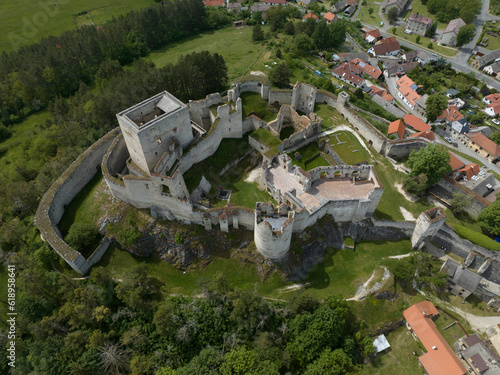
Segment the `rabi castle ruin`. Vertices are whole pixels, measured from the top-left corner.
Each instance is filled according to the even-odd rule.
[[[344,165],[320,167],[307,171],[293,165],[290,157],[285,153],[317,139],[321,132],[321,119],[313,113],[317,95],[316,88],[298,82],[291,92],[272,91],[259,81],[233,85],[224,103],[220,94],[214,94],[201,101],[192,101],[186,105],[167,92],[163,92],[117,114],[121,132],[110,148],[103,161],[105,179],[113,196],[138,208],[149,208],[153,217],[203,225],[207,230],[219,225],[222,231],[242,227],[253,230],[257,250],[266,257],[272,259],[282,258],[288,252],[293,233],[302,231],[325,215],[332,215],[337,223],[359,221],[372,216],[382,195],[383,189],[372,166],[348,166]],[[252,133],[249,139],[254,154],[262,155],[259,184],[278,204],[259,202],[254,209],[229,205],[218,209],[202,204],[202,198],[212,187],[203,176],[198,187],[192,193],[188,190],[183,176],[190,168],[213,154],[223,138],[242,138],[244,134],[262,128],[278,138],[283,127],[294,127],[294,133],[274,148]],[[241,93],[256,90],[269,102],[282,105],[276,119],[267,123],[254,116],[243,119]]]
[[[394,164],[393,158],[408,156],[410,152],[426,146],[430,141],[420,137],[398,140],[390,140],[358,114],[359,109],[349,103],[349,95],[342,91],[338,96],[303,83],[297,83],[291,90],[273,90],[263,76],[249,76],[235,82],[225,96],[215,92],[202,100],[183,103],[166,91],[158,94],[117,114],[119,126],[91,146],[69,167],[44,195],[35,216],[35,222],[42,236],[75,271],[84,275],[99,261],[109,246],[110,240],[105,237],[95,251],[87,258],[66,243],[58,227],[66,207],[101,168],[104,179],[115,198],[141,209],[150,209],[151,217],[201,225],[208,230],[219,227],[224,233],[240,227],[253,231],[256,248],[263,256],[272,259],[282,259],[289,250],[293,233],[300,233],[326,215],[330,215],[339,228],[356,241],[363,239],[384,240],[411,239],[413,249],[420,249],[429,241],[466,259],[461,267],[476,269],[480,279],[500,284],[500,255],[462,239],[452,229],[444,224],[445,216],[441,209],[435,208],[422,213],[417,221],[391,221],[377,220],[373,216],[384,190],[373,165],[345,165],[325,143],[325,150],[337,165],[321,166],[307,171],[293,164],[290,156],[297,150],[325,136],[321,129],[322,119],[313,112],[316,104],[327,104],[335,108],[345,119],[351,132],[363,143],[362,137],[372,150],[386,156]],[[230,193],[217,186],[212,186],[206,176],[198,176],[197,186],[187,187],[185,176],[191,168],[214,154],[224,138],[242,139],[248,133],[249,149],[244,156],[250,156],[257,167],[259,187],[269,193],[269,200],[257,203],[253,208],[237,206],[231,202]],[[268,103],[280,109],[275,120],[266,122],[254,115],[243,117],[243,104],[240,95],[245,92],[256,92]],[[491,305],[500,306],[499,292],[484,287],[477,284],[473,292]],[[212,188],[219,188],[225,206],[212,206],[207,198]],[[474,200],[473,209],[478,213],[485,207],[480,197]],[[240,155],[235,155],[235,160],[223,168],[225,172],[238,164]],[[280,140],[280,135],[285,127],[288,138]],[[451,182],[447,182],[449,189],[458,189]]]

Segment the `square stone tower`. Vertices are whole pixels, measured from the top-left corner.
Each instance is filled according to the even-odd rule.
[[[418,218],[411,239],[413,249],[417,249],[422,243],[424,239],[434,236],[439,230],[445,222],[446,216],[443,212],[439,207],[435,207],[435,208],[422,212]]]
[[[157,162],[168,149],[171,138],[176,138],[183,149],[193,140],[193,135],[188,107],[183,103],[168,92],[164,91],[117,114],[117,118],[125,140],[132,161],[147,173],[151,173]]]

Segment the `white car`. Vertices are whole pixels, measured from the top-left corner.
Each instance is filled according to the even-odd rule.
[[[500,125],[500,121],[496,119],[492,119],[492,122],[497,125]]]
[[[445,137],[445,140],[449,143],[451,144],[452,142],[451,138],[447,137]]]
[[[408,29],[406,29],[405,28],[404,33],[411,35],[412,33],[412,31]]]

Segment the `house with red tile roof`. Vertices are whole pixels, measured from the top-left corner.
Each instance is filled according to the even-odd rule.
[[[355,65],[361,69],[363,73],[367,74],[369,76],[374,79],[378,79],[382,76],[382,72],[378,69],[358,58],[354,58],[356,59],[351,60],[351,63]]]
[[[403,100],[405,104],[409,106],[412,110],[416,108],[417,102],[421,97],[417,92],[418,87],[416,83],[412,81],[409,77],[405,75],[399,79],[396,83],[398,92],[397,93],[399,97]]]
[[[273,6],[282,5],[287,5],[287,1],[285,0],[262,0],[262,3],[265,4]]]
[[[304,21],[305,21],[310,18],[313,19],[314,19],[318,22],[319,21],[319,17],[313,13],[311,12],[309,12],[309,13],[303,16],[302,19]]]
[[[337,78],[357,88],[365,86],[365,80],[361,77],[362,71],[353,64],[349,63],[344,63],[332,71],[332,75]]]
[[[458,107],[454,105],[450,105],[449,107],[445,109],[441,115],[436,119],[437,122],[441,122],[445,121],[447,123],[451,123],[454,121],[462,121],[466,120],[464,115],[460,113]]]
[[[203,4],[207,7],[224,7],[226,2],[224,1],[226,0],[203,0]]]
[[[485,113],[492,117],[500,113],[500,94],[496,93],[495,94],[491,94],[486,96],[483,98],[483,102],[487,104],[487,108],[485,109]]]
[[[397,139],[403,139],[405,134],[406,128],[404,122],[400,119],[395,121],[394,121],[389,124],[388,134],[386,135],[390,136],[394,134],[395,136],[396,134]]]
[[[382,39],[376,44],[368,49],[368,53],[374,56],[388,56],[390,55],[395,56],[399,54],[401,48],[399,43],[395,37],[386,38]]]
[[[431,131],[426,131],[424,132],[419,132],[409,135],[409,137],[416,137],[425,138],[429,140],[430,141],[435,141],[435,134]]]
[[[487,159],[491,162],[494,162],[500,159],[500,145],[498,145],[480,133],[467,133],[466,135],[469,139],[467,146],[480,155]]]
[[[480,171],[478,164],[468,164],[462,168],[457,171],[460,175],[469,180],[474,176],[478,175]]]
[[[415,130],[419,132],[426,132],[431,130],[431,126],[422,121],[421,119],[414,115],[410,114],[406,114],[403,118],[405,125],[410,127]]]
[[[407,322],[407,326],[418,338],[425,348],[427,352],[418,358],[428,375],[465,375],[467,372],[463,364],[440,333],[432,319],[436,317],[440,313],[430,301],[423,301],[412,306],[404,311],[403,314]]]
[[[449,163],[452,169],[452,172],[454,172],[464,167],[465,165],[462,161],[455,156],[455,155],[448,151],[448,152],[450,156],[450,161]]]
[[[335,14],[331,12],[327,12],[323,17],[328,25],[331,23],[336,21],[339,20],[339,17]]]
[[[383,38],[381,34],[379,29],[374,29],[363,34],[364,39],[368,42],[368,43],[373,44],[382,39]]]

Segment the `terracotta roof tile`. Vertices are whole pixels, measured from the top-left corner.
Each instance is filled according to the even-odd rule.
[[[395,121],[394,121],[389,124],[388,135],[395,134],[396,132],[401,140],[404,136],[404,135],[406,128],[403,121],[400,119]]]
[[[431,126],[422,121],[421,119],[414,115],[408,114],[407,114],[403,117],[403,122],[404,120],[405,124],[411,127],[415,130],[421,132],[425,132],[430,130]]]

